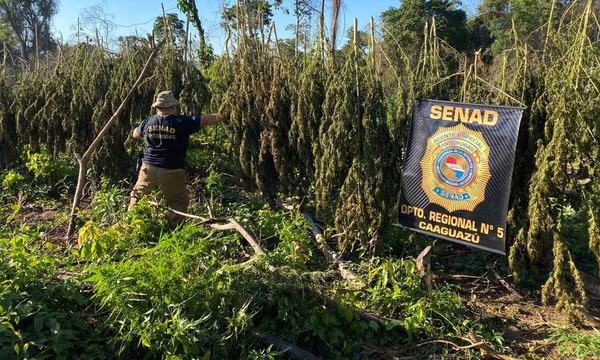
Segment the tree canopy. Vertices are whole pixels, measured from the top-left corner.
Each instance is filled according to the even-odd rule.
[[[41,51],[49,50],[55,45],[52,38],[50,30],[50,21],[52,17],[57,11],[57,0],[21,0],[17,1],[9,0],[0,0],[0,37],[10,40],[14,36],[19,47],[20,51],[20,55],[23,59],[27,60],[36,47]],[[5,33],[8,27],[12,30],[12,36]],[[36,42],[36,31],[37,33],[37,45]]]
[[[490,30],[491,35],[494,39],[492,46],[492,52],[497,53],[512,46],[515,40],[515,34],[522,38],[529,38],[529,44],[536,47],[543,43],[540,41],[543,36],[542,31],[536,34],[536,30],[541,29],[547,21],[549,17],[552,5],[552,0],[483,0],[479,7],[479,16],[483,22]],[[568,0],[556,2],[559,6],[571,1]]]
[[[446,42],[458,50],[465,50],[468,46],[467,40],[468,36],[466,12],[460,8],[461,3],[457,0],[403,0],[398,8],[391,8],[381,14],[385,27],[391,32],[387,35],[388,41],[391,36],[398,41],[400,46],[412,48],[420,47],[422,41],[424,28],[426,23],[431,24],[434,17],[435,19],[436,31],[438,37]]]
[[[158,39],[162,39],[165,35],[171,36],[175,42],[181,44],[185,43],[185,39],[186,35],[184,27],[184,22],[180,19],[176,13],[167,13],[165,18],[161,16],[156,18],[154,22],[153,29],[155,35]],[[165,32],[165,25],[167,26],[167,30]]]

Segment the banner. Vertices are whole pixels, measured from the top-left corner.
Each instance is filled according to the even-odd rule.
[[[505,255],[506,219],[517,136],[523,108],[447,102],[434,100],[416,100],[414,106],[402,180],[401,202],[399,222],[401,226],[425,234]]]

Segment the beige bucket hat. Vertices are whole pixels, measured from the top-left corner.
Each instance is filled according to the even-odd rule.
[[[179,105],[179,101],[175,98],[173,92],[171,91],[162,91],[157,95],[156,100],[152,105],[153,108],[166,108]]]

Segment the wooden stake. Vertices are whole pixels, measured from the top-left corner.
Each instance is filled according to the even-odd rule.
[[[358,20],[355,16],[354,21],[353,38],[354,42],[354,46],[357,47],[358,47]]]
[[[103,49],[101,42],[98,28],[96,28],[96,43],[99,50],[102,51]]]
[[[87,165],[94,151],[99,147],[102,140],[107,133],[109,129],[116,121],[123,111],[137,89],[138,87],[145,77],[159,50],[164,43],[164,37],[159,44],[153,48],[149,57],[138,78],[129,91],[123,101],[113,115],[106,124],[83,155],[75,154],[79,165],[79,169],[78,180],[71,211],[69,229],[68,227],[67,237],[69,238],[74,234],[76,226],[76,219],[80,204],[86,179]],[[153,39],[149,39],[151,44],[153,43]]]
[[[300,17],[299,4],[299,0],[295,0],[295,14],[296,18],[295,35],[295,57],[299,56],[298,55],[299,41],[299,33]]]
[[[331,35],[330,43],[331,49],[331,56],[335,58],[335,54],[337,42],[337,36],[339,17],[339,13],[341,6],[342,0],[332,0],[332,12]]]
[[[371,56],[373,60],[373,65],[374,71],[376,67],[375,48],[375,42],[374,23],[374,19],[372,16],[370,19],[371,44]]]
[[[35,39],[36,57],[36,69],[39,65],[39,44],[38,31],[38,27],[37,22],[34,27],[35,34]]]
[[[325,37],[324,22],[324,18],[325,0],[322,0],[321,7],[320,17],[319,22],[319,31],[320,47],[320,52],[324,59],[324,54],[326,46],[325,47],[326,42]]]
[[[304,45],[303,49],[304,49],[303,51],[304,59],[306,59],[307,53],[307,37],[306,30],[303,35],[304,37]]]
[[[431,252],[432,246],[427,246],[419,255],[416,260],[417,269],[419,270],[419,274],[421,278],[421,281],[427,291],[431,293],[433,289],[432,281],[431,266]]]
[[[270,26],[269,26],[267,38],[266,43],[266,44],[267,49],[269,45],[271,40],[271,36],[273,31],[274,22],[271,22]]]
[[[239,0],[236,0],[236,40],[239,46],[240,38],[240,15]]]
[[[273,29],[275,40],[275,44],[278,56],[281,56],[280,48],[279,43],[278,36],[275,23],[273,20],[272,25],[273,25]]]

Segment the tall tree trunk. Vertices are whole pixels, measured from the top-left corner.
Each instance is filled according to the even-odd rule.
[[[342,4],[342,0],[332,0],[332,14],[331,35],[330,39],[331,45],[331,52],[332,56],[334,56],[336,48],[337,35],[339,18],[339,12]]]
[[[20,54],[21,58],[27,61],[28,59],[28,54],[26,42],[25,40],[19,37],[19,42]]]
[[[199,34],[199,38],[200,46],[202,50],[205,48],[206,43],[205,34],[201,21],[199,17],[198,9],[196,5],[195,0],[190,0],[191,12],[191,17],[194,24]]]

